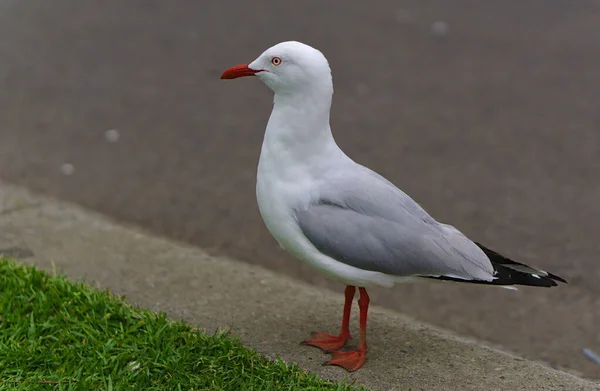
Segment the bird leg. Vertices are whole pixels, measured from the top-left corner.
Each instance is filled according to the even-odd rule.
[[[346,286],[345,291],[345,299],[343,316],[340,334],[338,336],[319,332],[312,332],[311,339],[301,342],[303,344],[317,347],[327,352],[339,350],[345,345],[348,339],[352,339],[349,329],[349,325],[352,303],[355,293],[355,286]]]
[[[324,363],[324,365],[336,365],[342,367],[350,372],[352,372],[363,366],[366,360],[366,352],[367,348],[366,339],[366,331],[368,307],[370,300],[365,288],[359,288],[360,296],[358,302],[360,310],[360,335],[358,348],[348,351],[336,351],[332,352],[332,359]]]

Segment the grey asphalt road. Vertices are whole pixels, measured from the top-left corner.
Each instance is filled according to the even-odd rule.
[[[421,203],[432,215],[510,257],[551,270],[569,280],[569,285],[550,290],[524,288],[517,292],[452,285],[410,285],[372,292],[372,301],[469,336],[500,345],[525,356],[581,371],[591,377],[600,378],[600,367],[583,357],[579,349],[587,347],[600,352],[600,129],[600,2],[589,0],[570,2],[555,0],[495,1],[468,0],[337,2],[231,1],[85,0],[1,0],[0,11],[0,178],[86,206],[165,235],[338,290],[343,289],[281,251],[263,226],[254,199],[255,172],[264,127],[270,111],[271,93],[257,80],[220,81],[218,76],[226,67],[254,59],[264,49],[282,40],[296,39],[320,48],[332,62],[335,86],[332,126],[338,142],[352,158],[382,173]],[[107,142],[104,132],[116,128],[121,136],[117,142]],[[72,175],[61,174],[62,164],[72,164]]]

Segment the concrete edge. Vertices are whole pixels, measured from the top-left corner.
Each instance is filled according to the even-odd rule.
[[[330,379],[349,380],[374,389],[452,390],[600,390],[599,385],[571,374],[497,350],[395,312],[372,305],[370,312],[368,361],[364,368],[350,375],[340,368],[320,366],[328,356],[313,348],[299,346],[298,342],[306,338],[313,329],[334,332],[338,329],[343,298],[341,294],[314,287],[256,266],[220,257],[212,257],[195,247],[151,235],[133,227],[126,227],[98,214],[70,204],[34,194],[26,189],[0,181],[0,251],[42,268],[51,269],[54,265],[72,278],[82,277],[118,294],[125,294],[131,302],[181,318],[208,330],[231,328],[245,343],[269,357],[279,356],[285,361],[298,363],[301,367]]]

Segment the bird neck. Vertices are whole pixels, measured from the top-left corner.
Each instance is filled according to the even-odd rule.
[[[328,153],[337,146],[333,137],[329,123],[331,102],[331,92],[323,91],[305,91],[301,94],[276,94],[274,98],[274,106],[268,122],[263,143],[263,147],[279,151],[296,159],[306,159],[316,154]]]

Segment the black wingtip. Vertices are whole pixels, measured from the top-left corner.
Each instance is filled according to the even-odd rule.
[[[553,287],[558,285],[557,281],[567,284],[566,280],[554,274],[543,272],[535,273],[536,269],[529,266],[512,260],[484,246],[477,242],[474,242],[486,255],[492,264],[495,272],[495,277],[493,281],[471,280],[467,280],[446,276],[428,277],[434,279],[467,283],[489,285],[502,286],[519,285],[541,287]],[[532,272],[523,271],[529,268]]]
[[[477,242],[475,243],[486,255],[490,260],[496,272],[496,279],[491,283],[495,285],[521,285],[545,287],[552,287],[558,285],[556,281],[567,283],[566,280],[552,273],[544,272],[547,275],[541,275],[533,273],[529,273],[519,270],[514,266],[521,266],[532,270],[536,269],[522,263],[516,262],[488,248]]]
[[[559,281],[563,283],[568,284],[568,282],[564,279],[554,274],[550,273],[548,273],[548,277],[552,278],[551,279]]]

